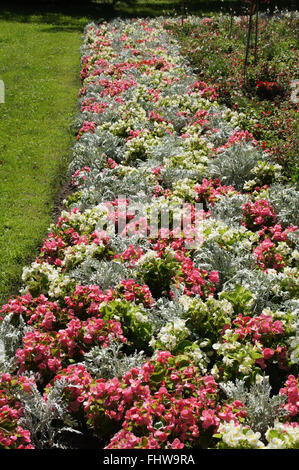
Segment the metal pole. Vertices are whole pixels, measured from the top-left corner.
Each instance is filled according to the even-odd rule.
[[[254,61],[256,66],[258,59],[258,50],[257,52],[258,46],[258,23],[259,15],[258,17],[259,11],[259,0],[256,0],[256,16],[255,33],[255,57]]]
[[[251,39],[252,25],[252,18],[254,9],[253,6],[253,1],[250,6],[249,19],[247,37],[246,51],[245,53],[244,68],[243,72],[244,78],[245,83],[246,81],[246,76],[248,61],[249,52]]]
[[[185,11],[184,0],[181,0],[181,23],[183,27],[184,19],[184,13]]]

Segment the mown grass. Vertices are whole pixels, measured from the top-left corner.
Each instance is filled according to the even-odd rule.
[[[51,221],[56,198],[65,176],[73,138],[69,130],[71,121],[76,109],[79,84],[79,50],[82,40],[82,31],[88,19],[83,17],[76,21],[62,15],[52,18],[52,22],[44,22],[40,15],[30,15],[25,23],[24,18],[4,19],[8,14],[2,11],[0,34],[0,78],[5,83],[5,103],[0,105],[0,303],[6,301],[9,295],[16,292],[20,285],[22,268],[30,260],[34,258]]]

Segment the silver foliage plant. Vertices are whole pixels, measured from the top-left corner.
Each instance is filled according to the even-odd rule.
[[[247,388],[243,380],[238,380],[234,383],[230,381],[219,385],[229,398],[234,401],[237,400],[241,401],[245,406],[248,415],[246,421],[254,432],[260,432],[262,436],[264,436],[268,428],[272,428],[276,419],[288,415],[288,411],[284,409],[282,405],[286,402],[286,397],[282,395],[277,395],[271,396],[271,386],[269,382],[269,377],[265,376],[261,376],[257,378],[256,383]]]
[[[287,186],[279,184],[274,184],[270,187],[268,197],[269,201],[273,207],[278,216],[278,221],[286,226],[291,224],[299,226],[299,191],[293,186]]]
[[[240,226],[242,222],[243,216],[243,211],[242,207],[249,199],[246,195],[242,194],[234,194],[230,195],[226,195],[220,198],[214,206],[208,205],[208,209],[209,209],[211,213],[213,218],[223,221],[226,224],[230,226]]]
[[[69,276],[79,284],[84,285],[96,285],[100,287],[100,289],[105,290],[115,287],[124,279],[132,278],[132,271],[123,264],[116,261],[104,261],[106,260],[99,261],[93,258],[88,257],[75,269],[69,272]]]
[[[137,351],[130,355],[122,353],[123,345],[117,342],[109,336],[109,344],[106,348],[101,348],[97,346],[93,347],[89,352],[85,354],[83,364],[86,369],[93,377],[97,378],[111,379],[115,377],[121,378],[126,372],[135,367],[140,367],[145,362],[146,358],[143,351]]]
[[[19,318],[19,323],[16,327],[13,323],[14,314],[11,313],[4,317],[0,324],[0,372],[8,372],[12,373],[16,370],[15,354],[18,348],[22,347],[22,342],[23,338],[27,332],[33,330],[25,322],[21,314]]]
[[[242,191],[244,184],[247,180],[251,170],[257,165],[258,161],[263,159],[261,152],[251,145],[247,144],[240,145],[240,143],[229,148],[222,152],[210,161],[207,172],[211,178],[220,178],[222,184],[234,186],[237,190]]]
[[[233,251],[228,251],[220,246],[216,241],[207,241],[194,257],[194,265],[199,268],[209,271],[218,271],[219,275],[219,282],[217,286],[218,290],[221,290],[224,284],[240,273],[238,272],[246,266],[248,270],[253,261],[251,254],[243,248],[241,244],[236,244]]]
[[[98,168],[103,168],[104,164],[104,161],[106,161],[106,155],[102,152],[99,149],[95,142],[88,141],[83,142],[79,141],[74,147],[73,152],[73,157],[71,162],[69,166],[68,173],[70,179],[75,172],[75,171],[85,166],[89,166],[91,168],[97,167]]]
[[[284,311],[287,310],[293,295],[285,288],[285,290],[281,290],[280,285],[284,280],[284,276],[281,272],[278,275],[250,269],[243,266],[236,274],[225,282],[222,288],[222,292],[225,292],[233,290],[236,284],[240,285],[251,292],[253,295],[253,302],[252,309],[253,313],[258,315],[267,307],[275,310],[279,309]]]
[[[31,441],[36,449],[65,448],[69,447],[64,443],[63,434],[66,433],[82,434],[77,428],[77,423],[70,415],[67,409],[67,403],[63,398],[63,394],[64,390],[67,385],[67,380],[63,378],[56,381],[50,389],[47,395],[47,399],[40,393],[35,384],[31,384],[31,392],[20,391],[18,397],[23,407],[23,414],[18,423],[30,432]]]
[[[83,189],[78,188],[80,192],[80,200],[74,204],[80,211],[83,211],[105,201],[112,201],[117,198],[121,194],[130,194],[143,193],[150,203],[153,186],[147,183],[146,178],[149,178],[149,171],[146,169],[137,171],[133,169],[125,174],[122,174],[118,168],[109,170],[103,172],[101,168],[97,168],[93,165],[90,172],[86,176],[84,183]]]
[[[165,297],[160,297],[154,305],[149,312],[149,317],[151,321],[154,326],[154,333],[159,332],[163,326],[175,320],[175,319],[179,319],[183,318],[184,310],[181,304],[178,303],[177,298],[174,298],[174,300],[171,300]],[[179,294],[173,286],[173,291],[175,296]]]

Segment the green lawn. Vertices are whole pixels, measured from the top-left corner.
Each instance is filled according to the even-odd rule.
[[[44,18],[39,15],[25,17],[0,12],[0,79],[5,83],[5,103],[0,105],[0,304],[7,300],[9,295],[16,292],[19,287],[22,269],[25,264],[34,258],[51,221],[55,199],[65,176],[74,138],[69,131],[71,121],[77,109],[77,95],[79,87],[79,69],[80,60],[79,47],[81,46],[83,29],[88,19],[84,17],[75,19],[56,14]]]

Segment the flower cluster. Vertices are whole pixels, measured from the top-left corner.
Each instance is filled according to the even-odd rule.
[[[196,16],[187,15],[183,25],[171,17],[165,21],[167,29],[180,41],[182,51],[186,55],[191,66],[197,69],[200,79],[205,81],[209,86],[214,86],[218,96],[217,101],[245,114],[242,130],[250,133],[258,142],[259,147],[267,151],[272,165],[279,164],[284,175],[291,182],[298,181],[297,159],[298,151],[298,139],[296,139],[297,124],[298,100],[293,99],[294,84],[297,78],[298,49],[294,47],[285,48],[285,43],[296,44],[298,13],[279,8],[279,14],[270,16],[261,12],[257,21],[259,37],[255,58],[249,56],[246,80],[244,76],[244,45],[246,41],[248,29],[247,17],[221,13],[214,17],[201,19]],[[234,6],[241,13],[242,3],[255,3],[246,1]],[[283,66],[287,63],[288,67]]]
[[[66,405],[70,420],[75,419],[78,432],[94,433],[100,445],[107,448],[160,448],[164,449],[229,447],[262,448],[267,440],[271,447],[293,447],[297,445],[298,385],[298,358],[296,350],[296,295],[298,284],[297,225],[288,222],[283,202],[272,204],[268,197],[279,169],[273,167],[251,132],[242,129],[244,115],[219,104],[216,88],[194,78],[181,54],[177,43],[165,30],[161,19],[151,20],[116,20],[98,25],[91,23],[86,28],[82,50],[77,135],[69,170],[75,192],[65,202],[66,208],[51,226],[36,260],[22,272],[23,286],[19,296],[13,297],[0,310],[0,340],[3,334],[4,354],[19,381],[26,374],[32,373],[45,402],[63,384],[60,400]],[[247,387],[263,374],[268,374],[275,393],[288,400],[279,404],[275,426],[265,431],[251,427],[249,410],[242,400],[225,397],[219,386],[220,382],[243,380]],[[1,388],[0,399],[10,424],[5,429],[4,446],[30,445],[30,435],[17,424],[23,408],[13,393]],[[213,21],[206,20],[200,26],[209,28]],[[110,369],[103,365],[104,360],[111,361]]]
[[[281,92],[279,85],[276,82],[262,81],[259,80],[256,85],[257,87],[257,93],[260,98],[265,99],[272,99],[278,94]]]
[[[276,215],[273,209],[267,200],[260,199],[253,203],[249,202],[245,204],[243,208],[244,214],[244,219],[243,224],[250,230],[254,231],[265,226],[271,226],[275,225],[276,221]]]
[[[4,372],[0,377],[0,448],[5,449],[33,449],[34,447],[31,442],[30,432],[19,425],[19,421],[23,414],[23,408],[22,403],[18,400],[17,395],[20,389],[30,393],[30,381],[28,378],[21,376],[12,376]]]
[[[122,331],[120,323],[113,320],[106,321],[101,318],[92,317],[85,321],[77,319],[71,320],[63,330],[44,332],[37,329],[30,331],[24,336],[22,348],[20,348],[15,352],[17,365],[19,366],[18,372],[22,373],[27,370],[31,371],[38,372],[41,381],[46,383],[60,370],[73,361],[78,362],[83,358],[85,352],[90,350],[93,345],[100,345],[105,348],[109,343],[110,337],[115,338],[122,342],[126,341]]]
[[[202,376],[197,368],[187,356],[172,356],[169,351],[158,351],[154,361],[146,362],[140,370],[134,368],[125,375],[122,381],[112,380],[108,382],[98,381],[91,389],[86,408],[89,423],[103,435],[107,426],[106,421],[122,422],[122,428],[111,439],[106,448],[182,448],[186,441],[202,446],[213,441],[212,434],[221,422],[232,419],[238,422],[238,418],[246,415],[242,404],[235,402],[232,406],[226,405],[222,408],[218,401],[218,386],[213,377],[208,375]]]

